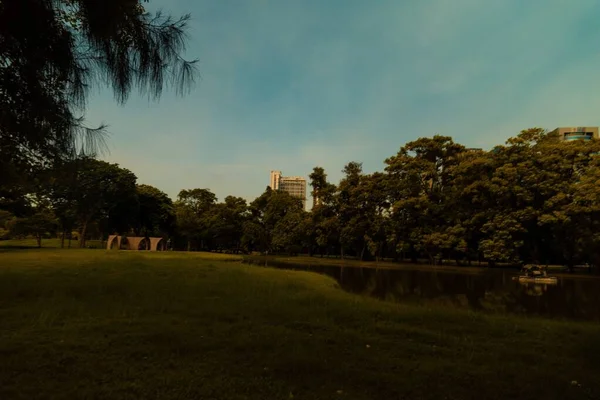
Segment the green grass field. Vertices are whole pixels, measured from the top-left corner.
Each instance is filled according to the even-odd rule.
[[[0,250],[4,249],[23,248],[37,248],[37,243],[35,239],[23,239],[19,240],[15,239],[9,240],[0,240]],[[41,242],[41,248],[60,248],[60,239],[53,238],[51,239],[43,239]],[[85,245],[93,248],[104,249],[106,243],[99,240],[88,240]],[[71,240],[71,248],[79,248],[79,242],[75,240]],[[65,240],[65,249],[68,245],[68,240]]]
[[[408,260],[400,262],[395,262],[391,259],[375,261],[363,261],[353,258],[347,257],[343,259],[336,257],[320,257],[319,255],[309,256],[307,254],[295,256],[277,255],[269,255],[267,256],[254,254],[244,257],[249,261],[260,264],[273,263],[292,265],[327,266],[369,267],[378,268],[416,268],[421,267],[429,270],[433,269],[446,270],[460,270],[462,273],[469,269],[473,271],[490,268],[486,262],[472,262],[470,266],[466,265],[458,265],[452,260],[445,260],[443,264],[431,265],[429,260],[421,259],[417,263],[413,263]],[[498,263],[494,268],[519,268],[513,264],[502,263]]]
[[[324,257],[303,255],[297,256],[271,255],[267,256],[259,255],[247,255],[243,257],[245,262],[257,265],[278,266],[338,267],[357,267],[378,268],[401,269],[415,269],[431,271],[431,270],[450,271],[458,271],[462,273],[474,272],[475,273],[481,273],[485,269],[476,266],[477,262],[473,266],[439,265],[435,266],[425,263],[415,264],[407,262],[392,262],[391,260],[381,261],[363,261],[352,259],[343,259],[331,257]]]
[[[236,256],[199,253],[150,253],[39,249],[0,252],[0,399],[424,399],[577,399],[600,398],[600,325],[589,323],[574,323],[507,316],[488,316],[464,311],[393,304],[345,293],[329,278],[311,273],[272,269],[242,264]]]

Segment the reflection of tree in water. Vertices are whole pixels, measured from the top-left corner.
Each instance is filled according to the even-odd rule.
[[[513,282],[511,293],[513,297],[507,303],[508,312],[534,314],[552,317],[562,317],[572,319],[600,319],[600,312],[597,307],[600,297],[598,289],[600,281],[569,279],[560,279],[558,285],[521,284],[517,282]]]
[[[372,269],[368,268],[354,269],[361,270],[361,276],[350,277],[347,273],[348,268],[345,268],[343,286],[355,292],[392,301],[425,302],[450,305],[456,307],[463,307],[467,305],[476,309],[482,309],[480,300],[485,296],[486,289],[484,280],[477,276],[469,276],[453,273],[411,270]],[[359,282],[351,282],[352,278],[358,278]]]
[[[555,317],[600,320],[600,279],[559,279],[559,285],[524,285],[512,280],[514,272],[509,271],[487,270],[477,274],[456,272],[399,269],[386,269],[326,266],[303,266],[291,268],[313,271],[328,275],[336,279],[344,290],[396,302],[422,303],[443,305],[458,308],[467,308],[489,312],[501,312],[534,314]]]

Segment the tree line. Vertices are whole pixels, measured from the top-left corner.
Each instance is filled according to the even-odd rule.
[[[298,254],[350,257],[366,260],[394,259],[414,261],[425,258],[433,264],[450,259],[460,264],[485,261],[490,264],[527,262],[574,264],[599,261],[600,187],[600,141],[564,141],[540,128],[526,130],[490,151],[468,149],[445,135],[411,141],[386,160],[384,172],[364,173],[360,162],[350,162],[344,167],[342,179],[337,183],[329,182],[324,168],[315,167],[309,177],[315,204],[310,212],[303,210],[301,200],[268,188],[249,204],[241,197],[227,196],[221,203],[209,189],[182,190],[174,201],[157,188],[137,183],[133,173],[114,164],[88,157],[82,157],[55,165],[36,174],[36,182],[0,196],[0,226],[4,226],[3,236],[35,235],[39,240],[55,234],[64,240],[76,232],[82,247],[90,237],[105,238],[112,233],[171,237],[175,249]]]

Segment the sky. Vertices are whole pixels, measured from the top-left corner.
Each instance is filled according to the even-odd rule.
[[[157,187],[175,199],[181,189],[210,188],[221,201],[229,194],[253,200],[268,186],[270,170],[281,170],[283,174],[308,177],[314,166],[323,166],[331,182],[338,183],[345,163],[358,160],[366,173],[383,170],[385,159],[396,154],[406,142],[438,134],[445,135],[466,146],[488,149],[530,127],[600,126],[600,2],[596,0],[370,0],[150,0],[147,10],[159,10],[176,16],[191,13],[187,57],[198,60],[199,78],[189,94],[180,98],[172,91],[166,91],[158,102],[133,92],[125,106],[117,105],[109,89],[93,92],[86,117],[90,124],[104,122],[109,125],[108,152],[102,157],[136,173],[139,182]]]

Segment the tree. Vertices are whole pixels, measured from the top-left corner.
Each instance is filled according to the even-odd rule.
[[[441,235],[451,226],[458,224],[458,215],[448,206],[455,189],[452,185],[452,170],[459,162],[459,157],[464,151],[464,146],[454,143],[450,137],[436,135],[432,138],[422,138],[406,144],[396,155],[386,160],[388,179],[388,195],[391,206],[390,225],[392,247],[402,253],[408,251],[415,262],[420,252],[432,248],[431,243],[440,242]],[[443,256],[437,253],[436,257]]]
[[[178,196],[178,201],[184,204],[188,207],[194,212],[199,215],[207,211],[216,203],[217,199],[215,194],[208,189],[192,189],[190,190],[181,190]]]
[[[367,228],[367,220],[361,216],[361,190],[360,186],[363,178],[362,169],[362,163],[356,162],[350,162],[344,168],[342,172],[346,175],[340,182],[338,186],[338,215],[340,227],[340,256],[344,259],[345,250],[349,249],[354,251],[355,255],[362,259],[366,248],[366,242],[364,238]]]
[[[136,186],[136,190],[138,206],[138,217],[135,223],[134,232],[139,236],[165,236],[173,232],[175,221],[175,215],[173,203],[167,194],[152,186],[142,184]]]
[[[498,164],[498,160],[493,157],[493,153],[479,151],[467,151],[460,154],[458,158],[459,163],[452,167],[450,172],[452,193],[447,197],[447,207],[454,212],[457,218],[456,228],[463,232],[464,248],[463,252],[469,265],[473,259],[480,260],[482,255],[479,248],[480,241],[484,239],[483,225],[493,217],[496,211],[492,206],[493,199],[492,180],[493,174]]]
[[[287,192],[281,191],[274,191],[268,186],[264,193],[253,201],[250,205],[249,209],[250,213],[249,220],[244,223],[243,234],[243,242],[249,250],[258,249],[261,251],[270,251],[274,249],[274,245],[273,240],[276,226],[286,222],[281,222],[290,214],[302,214],[302,200],[291,196]],[[280,246],[283,242],[275,242],[275,249]]]
[[[13,220],[14,216],[14,215],[9,212],[5,210],[0,209],[0,240],[8,238],[9,234],[9,230],[8,223]]]
[[[179,94],[188,88],[194,77],[194,63],[181,58],[185,48],[185,30],[189,15],[176,19],[160,14],[151,15],[144,10],[139,0],[108,0],[99,2],[94,0],[5,0],[0,3],[0,170],[0,187],[11,187],[22,181],[23,177],[33,176],[36,168],[45,163],[72,157],[82,149],[87,155],[96,153],[102,138],[103,126],[91,130],[84,125],[83,116],[89,89],[98,84],[107,84],[112,88],[117,101],[123,104],[134,87],[157,99],[166,85],[173,85]]]
[[[323,201],[323,197],[328,187],[327,176],[324,169],[318,166],[313,168],[313,172],[309,176],[310,181],[310,185],[312,188],[311,195],[313,198],[313,208],[319,204]]]
[[[136,176],[128,170],[107,162],[85,157],[61,164],[60,169],[56,171],[56,179],[53,183],[51,198],[55,205],[61,205],[61,218],[67,218],[62,213],[65,207],[73,207],[70,212],[79,227],[80,233],[80,247],[84,247],[89,224],[93,221],[118,221],[118,225],[107,225],[107,229],[118,227],[125,229],[134,222],[136,200]]]
[[[52,232],[56,227],[56,220],[53,214],[48,209],[43,211],[39,211],[30,216],[21,218],[15,218],[8,223],[9,232],[11,236],[26,236],[31,235],[35,237],[37,244],[37,248],[41,247],[42,238],[47,235],[52,233]]]
[[[311,219],[309,236],[310,242],[318,248],[322,258],[324,252],[328,253],[334,248],[339,247],[339,231],[337,191],[336,185],[332,184],[327,181],[327,176],[323,168],[319,167],[315,167],[310,175],[313,199],[319,199],[315,203],[311,211]]]
[[[382,256],[387,240],[387,234],[389,223],[389,213],[390,205],[387,184],[387,175],[378,172],[370,175],[364,176],[359,189],[360,201],[363,217],[367,222],[364,237],[366,244],[366,248],[373,257],[377,260]]]
[[[181,202],[177,201],[174,206],[176,218],[176,225],[178,234],[185,238],[186,242],[187,251],[191,251],[192,242],[196,237],[200,235],[199,229],[200,225],[200,220],[198,215],[188,206]]]
[[[545,139],[537,147],[541,149],[537,157],[540,167],[544,169],[541,182],[535,182],[539,187],[537,196],[543,197],[543,205],[537,218],[538,231],[546,231],[545,241],[539,244],[545,259],[561,256],[570,268],[577,263],[585,262],[598,257],[593,250],[599,244],[597,235],[599,210],[597,201],[600,197],[598,187],[600,162],[597,155],[600,150],[600,142],[595,140],[590,142],[577,141],[565,143]]]
[[[204,248],[205,242],[208,238],[209,234],[210,218],[211,218],[210,211],[217,201],[216,195],[208,189],[193,189],[189,190],[181,190],[175,205],[178,230],[182,236],[186,238],[188,252],[191,248],[192,241],[197,241],[200,247]]]
[[[75,228],[77,221],[77,204],[75,195],[77,182],[77,161],[55,163],[53,167],[46,170],[42,180],[46,184],[45,191],[57,219],[58,228],[60,233],[61,249],[65,247],[65,239],[68,234],[70,248],[71,233]]]
[[[248,207],[245,199],[232,196],[227,196],[224,202],[215,205],[211,209],[209,220],[209,237],[211,241],[211,245],[215,245],[218,249],[229,249],[237,252],[241,250],[244,223],[248,216]]]
[[[284,251],[291,255],[296,255],[301,251],[303,247],[308,245],[308,225],[310,221],[307,216],[305,211],[301,210],[297,212],[289,212],[279,220],[278,220],[273,229],[272,236],[272,248],[276,251]]]

